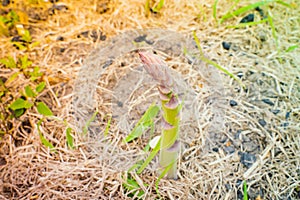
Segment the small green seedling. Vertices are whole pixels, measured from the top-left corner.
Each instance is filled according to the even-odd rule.
[[[64,121],[60,119],[55,118],[50,108],[42,101],[37,97],[45,88],[47,84],[43,81],[39,82],[40,78],[43,74],[37,66],[33,67],[32,62],[28,58],[26,54],[24,56],[17,59],[17,61],[11,57],[0,59],[0,64],[4,65],[5,68],[18,71],[14,73],[4,82],[0,78],[0,86],[1,90],[0,94],[1,98],[7,98],[11,99],[10,95],[14,89],[10,86],[13,81],[20,75],[22,75],[31,81],[25,86],[20,95],[22,97],[17,97],[8,102],[6,102],[7,106],[3,105],[3,111],[0,115],[1,120],[5,121],[9,121],[10,119],[22,117],[20,116],[25,115],[27,110],[35,108],[42,117],[37,124],[37,128],[42,144],[47,147],[54,151],[54,145],[50,141],[46,139],[42,132],[41,127],[43,120],[47,118],[55,119],[59,121]],[[66,133],[66,138],[68,147],[72,149],[74,148],[72,132],[72,130],[66,122],[63,123],[67,126]],[[5,132],[9,132],[10,128],[7,127]]]
[[[217,69],[223,72],[235,80],[244,88],[245,88],[245,85],[241,82],[242,81],[233,74],[226,69],[215,62],[205,57],[202,50],[199,39],[198,38],[196,35],[196,32],[193,32],[194,41],[196,42],[196,45],[199,51],[200,59],[206,63],[211,65],[215,67]]]
[[[154,119],[157,115],[159,111],[159,107],[157,105],[153,104],[152,104],[144,114],[138,122],[134,128],[129,135],[125,138],[125,142],[129,142],[141,136],[149,127],[153,127],[154,122],[153,121]]]
[[[162,8],[163,8],[165,1],[163,0],[159,0],[159,2],[153,4],[155,5],[151,6],[151,0],[146,0],[145,7],[145,13],[147,17],[150,15],[150,12],[159,13]]]
[[[248,195],[247,188],[247,184],[245,180],[243,183],[243,200],[248,200]]]
[[[255,8],[263,6],[267,4],[273,3],[277,3],[290,8],[292,6],[280,0],[263,0],[265,1],[261,1],[245,6],[233,11],[232,9],[234,8],[237,3],[223,16],[221,18],[219,22],[222,23],[226,20],[227,20],[234,17],[238,16],[247,12],[255,9]]]
[[[95,111],[89,120],[88,120],[83,128],[83,133],[81,134],[85,135],[89,132],[88,131],[90,125],[95,119],[98,113],[100,113],[97,111],[99,110]]]
[[[128,173],[126,179],[124,184],[123,182],[123,186],[127,192],[127,196],[133,198],[133,199],[137,198],[138,199],[142,199],[145,192],[140,188],[142,187],[138,184],[137,180]],[[142,185],[146,186],[148,185],[144,184]]]

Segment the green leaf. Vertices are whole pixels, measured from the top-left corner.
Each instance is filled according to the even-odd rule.
[[[16,23],[17,22],[19,22],[19,17],[15,11],[13,10],[11,10],[7,15],[7,25],[10,27],[14,26]]]
[[[15,110],[24,108],[25,109],[31,108],[33,105],[33,103],[28,102],[28,101],[21,98],[19,98],[13,102],[9,107],[10,108],[15,111]]]
[[[41,82],[35,89],[37,93],[38,92],[39,93],[43,91],[46,85],[46,83],[45,82]]]
[[[162,8],[164,5],[164,0],[160,0],[158,4],[156,4],[158,5],[154,7],[151,9],[155,12],[159,12]]]
[[[268,21],[271,27],[273,39],[274,37],[276,44],[277,48],[278,46],[278,39],[275,27],[273,21],[272,16],[271,18],[271,14],[269,11],[268,20]]]
[[[4,24],[2,20],[3,18],[4,17],[0,16],[0,36],[4,36],[8,37],[9,36],[9,32],[8,27]]]
[[[67,144],[69,148],[73,149],[74,148],[73,139],[72,135],[71,134],[72,130],[69,126],[66,130],[66,134]]]
[[[289,47],[288,48],[286,51],[286,52],[290,52],[293,51],[299,47],[299,45],[293,45]]]
[[[26,55],[20,58],[21,63],[21,67],[19,68],[24,69],[25,69],[32,65],[32,62],[28,60],[28,56]]]
[[[52,143],[44,137],[42,133],[39,134],[40,138],[40,139],[43,145],[51,149],[54,149],[54,147]]]
[[[29,85],[25,87],[25,91],[26,97],[31,97],[31,98],[36,96],[36,95]]]
[[[32,39],[30,32],[27,30],[25,30],[25,32],[23,36],[22,35],[22,39],[28,43],[29,43],[33,40]]]
[[[22,109],[20,109],[14,110],[14,115],[15,117],[19,117],[24,114],[25,110],[23,107]]]
[[[44,73],[40,72],[39,73],[40,69],[37,65],[36,68],[35,66],[32,72],[29,72],[29,75],[32,77],[30,79],[33,81],[42,76],[43,74]]]
[[[146,0],[144,8],[145,9],[145,13],[146,17],[148,17],[150,13],[150,0]]]
[[[156,117],[158,113],[160,108],[156,105],[153,103],[144,114],[134,128],[130,134],[125,138],[125,142],[129,142],[141,136],[145,130],[152,126],[154,118]]]
[[[29,45],[29,47],[31,50],[35,47],[39,45],[40,43],[41,42],[37,41],[32,43]]]
[[[148,165],[158,152],[159,152],[160,148],[160,143],[161,139],[160,139],[155,147],[147,158],[142,164],[140,168],[138,169],[137,174],[140,174]]]
[[[156,191],[160,198],[161,198],[160,191],[159,193],[158,186],[160,181],[167,173],[171,168],[173,164],[174,163],[170,163],[161,173],[155,183],[155,187]]]
[[[43,145],[49,148],[50,148],[50,149],[55,151],[53,144],[48,140],[44,137],[40,129],[41,123],[42,123],[42,119],[40,120],[39,120],[37,124],[37,128],[40,138],[41,141]]]
[[[49,107],[43,102],[38,102],[37,105],[37,109],[39,113],[45,116],[53,116],[53,114]]]
[[[104,136],[107,136],[108,134],[111,122],[112,116],[109,116],[109,118],[104,132]]]
[[[92,121],[94,121],[98,113],[98,111],[95,111],[90,119],[88,120],[83,129],[83,134],[85,135],[88,131],[88,129]]]
[[[20,73],[21,72],[17,72],[13,74],[8,78],[8,79],[6,83],[8,84],[8,85],[16,79]]]
[[[136,180],[130,176],[129,175],[125,183],[123,183],[123,187],[125,188],[129,191],[129,195],[127,196],[131,197],[136,196],[140,198],[141,198],[144,193],[144,192],[140,187]],[[147,186],[147,184],[145,184],[143,185]]]
[[[17,65],[15,61],[12,57],[8,57],[6,58],[0,59],[0,63],[4,64],[6,68],[16,68]]]
[[[217,8],[218,0],[215,0],[213,6],[213,16],[216,22],[217,22]]]
[[[243,196],[243,200],[248,200],[247,186],[247,184],[245,180],[243,183],[243,191],[244,195]]]

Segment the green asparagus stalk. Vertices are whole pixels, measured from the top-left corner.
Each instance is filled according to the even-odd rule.
[[[157,55],[150,52],[140,51],[139,55],[146,70],[158,83],[157,87],[159,92],[160,99],[162,104],[162,109],[163,113],[162,118],[162,130],[160,148],[159,162],[162,173],[167,167],[169,170],[167,173],[167,178],[177,179],[177,162],[179,154],[180,148],[180,144],[178,140],[179,134],[180,111],[181,106],[177,94],[176,94],[173,80],[166,63]]]

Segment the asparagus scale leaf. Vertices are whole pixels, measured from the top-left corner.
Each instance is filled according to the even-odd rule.
[[[170,73],[167,65],[159,56],[152,53],[148,51],[139,51],[139,55],[144,67],[149,74],[156,80],[162,107],[163,114],[162,119],[162,132],[160,142],[160,147],[159,162],[161,169],[161,176],[167,169],[167,177],[170,178],[177,179],[177,162],[179,154],[180,148],[180,144],[178,140],[179,134],[180,111],[181,105],[178,96],[174,91],[174,82]]]

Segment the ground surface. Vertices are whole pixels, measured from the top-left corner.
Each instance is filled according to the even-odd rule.
[[[247,183],[247,191],[249,199],[300,199],[300,57],[299,41],[300,35],[300,8],[296,1],[289,0],[285,3],[269,3],[217,23],[228,12],[251,4],[257,1],[219,1],[214,12],[214,1],[167,1],[159,13],[148,12],[146,17],[143,1],[94,0],[84,1],[59,1],[55,4],[50,2],[19,0],[7,5],[2,1],[0,29],[1,33],[1,60],[10,57],[19,62],[15,68],[2,60],[0,66],[1,109],[0,172],[0,199],[130,199],[135,195],[143,199],[243,199],[243,180]],[[150,104],[158,99],[152,80],[143,71],[139,60],[129,47],[133,44],[129,39],[120,40],[120,36],[130,30],[155,28],[162,32],[154,37],[154,32],[133,37],[136,43],[143,42],[162,56],[173,70],[179,90],[184,90],[186,101],[192,105],[183,108],[183,122],[181,128],[182,153],[179,162],[178,180],[160,179],[157,191],[155,185],[158,178],[156,157],[142,174],[125,173],[138,159],[147,157],[142,151],[150,137],[149,131],[140,138],[129,144],[121,143]],[[229,70],[241,80],[244,88],[228,76],[203,62],[195,63],[174,48],[167,48],[169,44],[181,43],[180,37],[192,42],[192,31],[195,31],[206,57]],[[19,97],[35,104],[20,115],[9,107]],[[30,97],[25,90],[26,85],[34,88],[42,82],[46,85],[44,90]],[[39,102],[43,102],[52,110],[54,117],[43,117],[38,108]],[[87,130],[85,137],[81,133],[82,121],[89,121],[90,117],[97,109],[97,114]],[[266,22],[243,27],[233,27],[250,18],[254,13],[254,23],[264,19]],[[74,141],[74,150],[68,147],[65,136],[72,127],[71,133]],[[52,151],[41,142],[45,137],[56,149]],[[136,185],[129,190],[123,184],[133,179]],[[33,63],[27,67],[21,60],[25,55]],[[168,30],[177,36],[169,38],[162,30]],[[32,39],[24,38],[24,30],[29,30]],[[119,51],[127,54],[111,59]],[[154,41],[164,38],[162,43],[151,43],[151,37]],[[33,71],[37,65],[42,75]],[[110,129],[105,130],[111,115]],[[159,134],[159,124],[153,134]],[[14,21],[16,14],[19,19]]]

